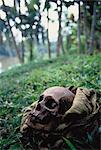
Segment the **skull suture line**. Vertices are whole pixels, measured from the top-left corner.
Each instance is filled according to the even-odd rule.
[[[30,116],[27,121],[27,125],[31,127],[36,129],[40,129],[49,131],[54,129],[57,125],[59,121],[60,121],[64,114],[71,106],[75,95],[68,89],[63,87],[61,87],[55,86],[57,87],[52,87],[45,90],[41,95],[37,103],[35,108],[30,112],[29,116]]]

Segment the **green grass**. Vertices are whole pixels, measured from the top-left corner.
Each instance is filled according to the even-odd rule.
[[[47,88],[51,86],[59,85],[60,86],[69,86],[73,85],[77,87],[78,86],[86,87],[89,88],[93,88],[98,91],[100,91],[101,83],[101,55],[89,56],[83,55],[79,56],[73,55],[74,56],[69,56],[61,57],[57,59],[54,59],[37,63],[32,62],[28,64],[17,67],[16,68],[0,74],[0,135],[0,148],[3,150],[3,149],[16,150],[20,150],[23,148],[22,147],[19,140],[21,135],[20,136],[19,130],[21,119],[22,111],[25,107],[29,105],[34,101],[38,99],[40,93]]]

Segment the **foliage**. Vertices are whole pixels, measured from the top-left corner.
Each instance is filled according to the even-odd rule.
[[[76,150],[75,146],[70,142],[71,141],[65,138],[64,139],[65,143],[69,146],[67,147],[70,147],[70,150]]]
[[[101,67],[101,55],[94,56],[78,55],[80,56],[74,55],[70,56],[68,56],[57,58],[59,59],[54,59],[37,63],[33,62],[29,64],[24,65],[0,74],[0,128],[0,147],[2,150],[6,149],[13,150],[20,150],[22,149],[20,141],[21,136],[19,132],[19,129],[21,121],[22,111],[25,107],[29,105],[34,101],[38,99],[40,93],[47,88],[53,86],[57,85],[62,86],[70,86],[72,85],[77,86],[81,86],[89,88],[93,88],[97,90],[98,91],[100,91],[101,81],[100,73]]]
[[[37,54],[38,55],[43,53],[40,52],[40,46],[44,47],[47,45],[48,49],[49,57],[50,58],[52,51],[50,45],[50,41],[49,34],[46,33],[48,33],[52,30],[51,23],[52,22],[56,22],[58,21],[59,28],[58,29],[58,39],[56,43],[56,49],[57,55],[61,55],[60,51],[64,51],[62,52],[65,53],[64,45],[63,41],[65,39],[67,47],[66,48],[72,53],[76,52],[87,53],[91,43],[92,48],[88,51],[96,52],[94,50],[97,52],[100,52],[101,46],[99,37],[101,29],[101,21],[100,23],[101,17],[100,12],[101,6],[101,2],[97,1],[96,2],[96,16],[95,21],[91,21],[93,20],[93,16],[94,8],[93,10],[94,1],[91,3],[90,1],[80,0],[61,0],[46,0],[43,2],[40,0],[24,0],[22,4],[22,0],[13,0],[14,4],[15,5],[11,6],[7,5],[5,1],[1,0],[0,11],[1,15],[0,16],[0,29],[1,33],[0,36],[3,40],[2,39],[2,43],[4,46],[8,45],[8,46],[13,44],[20,60],[20,61],[24,63],[28,56],[30,60],[34,59],[34,54],[33,50],[34,46],[37,46],[39,50]],[[80,13],[77,14],[80,16],[80,21],[78,24],[78,19],[76,20],[74,16],[76,15],[71,13],[71,17],[67,18],[66,16],[68,16],[70,7],[75,5],[75,4],[79,5],[80,3]],[[53,19],[52,18],[50,13],[49,13],[54,7],[54,11],[58,14],[58,20],[57,17]],[[96,25],[93,26],[94,30],[92,33],[92,36],[90,36],[92,22],[95,22],[96,20]],[[18,32],[19,41],[17,37],[13,35],[15,31],[16,28]],[[67,28],[72,34],[69,35],[70,40],[69,41],[66,39],[68,35]],[[48,28],[45,27],[46,22],[43,23],[43,18],[48,19],[47,22],[47,27],[51,26]],[[30,45],[27,49],[26,47],[26,42]],[[24,6],[25,8],[25,12],[21,11]],[[62,38],[61,36],[62,31],[66,33],[62,35]],[[74,30],[73,24],[71,25],[72,23],[76,25]],[[2,13],[6,16],[2,18]],[[7,40],[9,36],[11,40]],[[4,41],[5,37],[7,42]],[[64,27],[60,26],[64,24]],[[85,9],[82,7],[85,6]],[[81,49],[82,50],[77,50],[77,49]],[[63,40],[60,39],[62,39],[63,36]],[[64,10],[62,9],[65,8]],[[80,29],[80,34],[79,32]],[[93,36],[94,38],[92,39]],[[69,42],[69,47],[68,45]]]

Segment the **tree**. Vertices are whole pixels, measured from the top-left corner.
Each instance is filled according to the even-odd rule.
[[[25,49],[23,38],[24,38],[24,33],[22,32],[24,32],[20,26],[21,35],[22,35],[21,47],[22,53],[21,58],[23,63],[24,63]],[[16,7],[16,3],[18,3],[18,16],[21,22],[22,25],[22,23],[21,10],[21,1],[19,0],[16,1],[14,0],[14,6],[17,11]]]
[[[94,51],[94,47],[99,51],[101,50],[100,41],[99,35],[101,31],[101,22],[100,24],[101,17],[100,13],[101,7],[101,3],[100,1],[96,1],[96,6],[95,15],[94,12],[94,5],[95,1],[88,1],[82,0],[83,4],[83,11],[84,9],[83,13],[83,15],[84,13],[83,18],[81,18],[81,21],[84,28],[85,38],[85,46],[86,52],[90,54],[91,53],[92,55]],[[82,23],[82,19],[85,19],[83,21]],[[89,40],[89,44],[88,42]]]
[[[48,48],[48,55],[50,59],[51,57],[51,50],[50,46],[49,33],[49,9],[47,9],[47,36]]]
[[[57,1],[57,10],[58,14],[59,26],[58,34],[57,47],[57,51],[56,49],[57,53],[57,57],[58,56],[60,55],[60,51],[61,47],[64,55],[65,53],[63,46],[63,42],[62,44],[63,40],[62,42],[62,36],[61,32],[62,30],[61,25],[61,21],[62,17],[61,19],[62,15],[62,9],[63,1],[59,0],[61,1]]]
[[[2,31],[3,31],[5,27],[5,23],[0,17],[0,45],[4,44],[3,43],[3,38]]]
[[[2,32],[0,30],[0,45],[4,44],[3,43],[3,41]]]
[[[95,33],[96,21],[96,6],[97,2],[95,0],[93,3],[93,11],[92,22],[91,29],[90,42],[90,46],[88,52],[91,56],[92,55],[94,50],[94,37]]]
[[[88,45],[87,40],[88,36],[87,31],[87,12],[86,8],[87,4],[84,0],[83,4],[84,14],[84,28],[85,40],[85,52],[89,51],[88,50]]]
[[[44,11],[46,8],[47,12],[47,37],[48,51],[48,55],[50,59],[51,57],[51,49],[50,46],[51,48],[49,37],[49,22],[50,18],[49,20],[49,14],[50,4],[50,0],[46,0],[45,2]]]
[[[32,27],[34,23],[34,19],[31,17],[35,17],[35,10],[33,8],[29,3],[29,6],[26,0],[25,1],[25,3],[28,10],[28,14],[27,21],[28,21],[30,25],[29,29],[30,43],[30,47],[29,49],[30,53],[30,57],[29,55],[30,62],[33,58],[33,28]],[[33,2],[34,1],[31,1],[31,5]]]
[[[14,35],[13,35],[12,28],[10,24],[10,21],[9,20],[10,20],[10,17],[9,14],[11,15],[9,11],[9,14],[8,14],[8,10],[10,10],[9,7],[6,6],[4,0],[2,0],[3,6],[2,6],[6,14],[7,23],[8,23],[9,31],[10,31],[18,58],[20,62],[23,62],[21,60],[20,52],[17,46],[16,41],[15,41]],[[8,9],[8,10],[7,9]]]
[[[25,0],[25,3],[28,10],[28,16],[26,16],[27,22],[30,26],[29,27],[27,30],[30,40],[30,50],[29,48],[30,52],[30,60],[34,59],[33,58],[33,49],[34,37],[36,37],[37,42],[38,46],[40,44],[39,41],[39,36],[40,32],[42,35],[42,29],[43,27],[41,25],[41,20],[40,5],[40,1],[38,0],[30,0],[30,3],[27,2],[27,0]],[[37,5],[38,9],[35,9],[34,6]],[[33,28],[34,25],[34,30]]]
[[[78,1],[78,22],[77,20],[78,28],[78,44],[80,54],[81,52],[81,34],[80,21],[81,18],[80,15],[81,10],[80,5],[80,1]]]

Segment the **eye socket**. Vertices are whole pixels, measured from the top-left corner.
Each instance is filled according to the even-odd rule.
[[[46,107],[50,109],[54,109],[55,108],[57,104],[53,98],[51,97],[47,97],[47,99],[45,100],[47,100],[45,104]]]
[[[44,97],[44,95],[41,95],[39,98],[38,102],[42,101]]]

